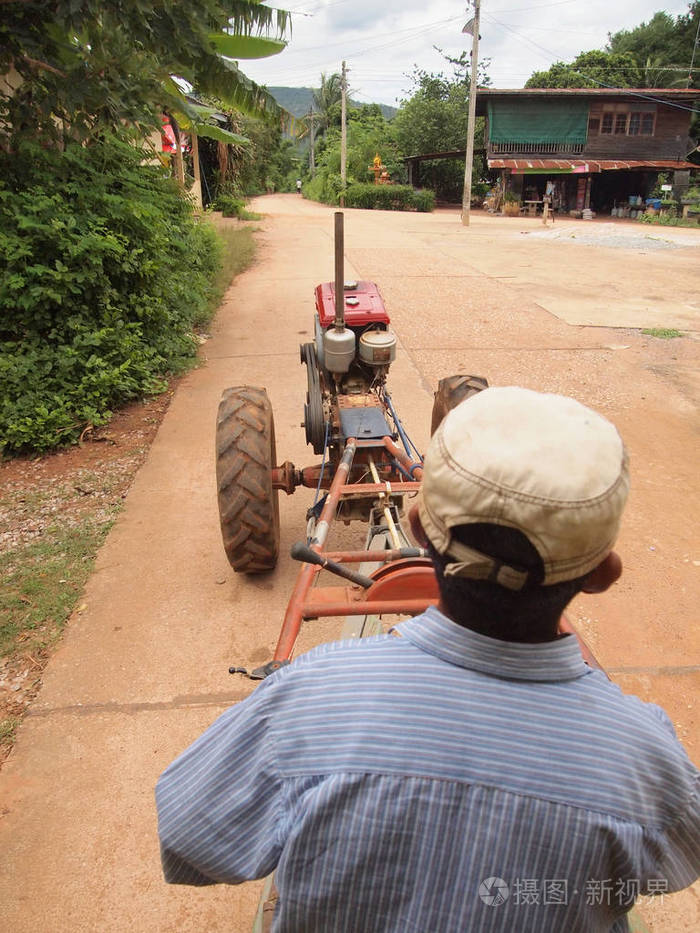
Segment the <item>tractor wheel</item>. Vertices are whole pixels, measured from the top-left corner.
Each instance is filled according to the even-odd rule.
[[[488,381],[483,377],[460,374],[441,379],[434,395],[431,423],[431,436],[449,411],[465,399],[488,387]]]
[[[274,425],[271,405],[264,388],[244,386],[225,389],[218,410],[216,432],[216,466],[219,512],[224,547],[231,566],[238,573],[259,573],[274,569],[278,558],[280,537],[278,491],[272,487],[271,469],[276,465]]]

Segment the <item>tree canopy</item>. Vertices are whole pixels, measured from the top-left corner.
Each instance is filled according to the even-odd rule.
[[[458,58],[443,56],[452,67],[452,73],[430,73],[415,67],[411,77],[414,91],[409,98],[402,101],[400,109],[391,125],[393,135],[401,152],[406,156],[465,149],[466,144],[470,79],[470,71],[467,53],[463,51]],[[458,199],[461,195],[464,176],[464,159],[424,161],[421,166],[421,183],[435,191],[439,197]],[[479,87],[485,87],[491,83],[488,75],[489,59],[479,62]],[[483,119],[478,117],[475,128],[475,147],[483,146]],[[482,160],[478,156],[475,161],[475,180],[483,171]]]
[[[272,9],[252,0],[115,0],[2,0],[0,7],[0,73],[6,76],[0,87],[0,132],[5,138],[30,135],[84,139],[100,128],[113,129],[126,124],[143,129],[160,125],[160,112],[165,108],[182,110],[194,124],[201,116],[189,106],[173,76],[179,76],[203,94],[217,97],[228,105],[244,111],[278,110],[273,98],[242,73],[233,58],[262,57],[279,52],[285,47],[284,34],[291,24],[288,12]]]
[[[412,94],[408,99],[402,100],[400,109],[392,123],[392,128],[399,147],[405,155],[413,155],[464,148],[466,140],[470,75],[465,52],[457,59],[445,57],[453,67],[452,76],[444,73],[430,73],[416,67],[410,76],[413,85]],[[491,83],[487,73],[489,61],[480,62],[479,86],[484,87]]]
[[[547,70],[535,72],[526,83],[526,87],[541,88],[592,87],[669,87],[700,86],[700,49],[696,54],[694,70],[690,76],[690,68],[700,15],[700,0],[689,4],[688,12],[675,18],[665,12],[658,12],[649,20],[632,29],[610,34],[605,49],[582,52],[571,63],[557,62]]]
[[[451,73],[432,73],[415,67],[410,77],[412,84],[411,95],[402,101],[400,109],[390,121],[386,121],[378,104],[349,106],[347,130],[347,176],[349,184],[366,184],[372,180],[371,166],[374,156],[378,154],[393,183],[405,182],[406,172],[403,159],[407,156],[464,149],[466,144],[470,77],[468,54],[464,52],[457,58],[443,56],[451,68]],[[315,181],[304,190],[311,196],[331,202],[340,193],[340,144],[339,109],[336,101],[329,108],[329,127],[317,150],[316,156],[318,172]],[[421,164],[421,182],[423,186],[433,189],[439,197],[460,199],[464,177],[464,157],[450,160],[429,160]],[[490,61],[480,63],[479,86],[491,84],[487,72]],[[483,119],[478,119],[476,129],[476,146],[483,145]],[[484,170],[481,160],[477,157],[475,178]],[[326,87],[331,83],[324,74],[321,87]]]
[[[595,50],[579,54],[575,60],[569,64],[562,62],[556,62],[546,71],[535,72],[526,83],[527,88],[588,88],[611,87],[640,87],[642,78],[641,70],[632,54],[628,52],[616,53]]]

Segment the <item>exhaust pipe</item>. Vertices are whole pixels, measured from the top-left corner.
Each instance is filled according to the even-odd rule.
[[[356,356],[356,340],[354,332],[345,326],[344,267],[344,212],[335,212],[335,235],[334,239],[335,249],[335,314],[333,326],[329,326],[323,334],[325,367],[329,370],[338,386],[344,374],[348,372]]]
[[[335,249],[335,314],[334,325],[337,330],[343,329],[345,325],[344,314],[344,218],[343,212],[336,212],[334,216],[335,218],[334,241]]]

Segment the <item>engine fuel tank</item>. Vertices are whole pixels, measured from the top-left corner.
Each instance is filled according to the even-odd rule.
[[[383,300],[375,283],[367,281],[345,282],[344,293],[345,304],[344,309],[345,324],[349,327],[365,326],[374,323],[381,323],[388,324],[390,320],[385,308]],[[321,327],[325,329],[335,321],[335,289],[333,281],[317,285],[314,294]]]

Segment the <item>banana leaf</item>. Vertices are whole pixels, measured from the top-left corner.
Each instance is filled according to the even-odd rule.
[[[287,43],[282,40],[260,36],[232,35],[225,33],[217,33],[209,36],[218,53],[232,59],[259,59],[278,54],[286,48]]]

